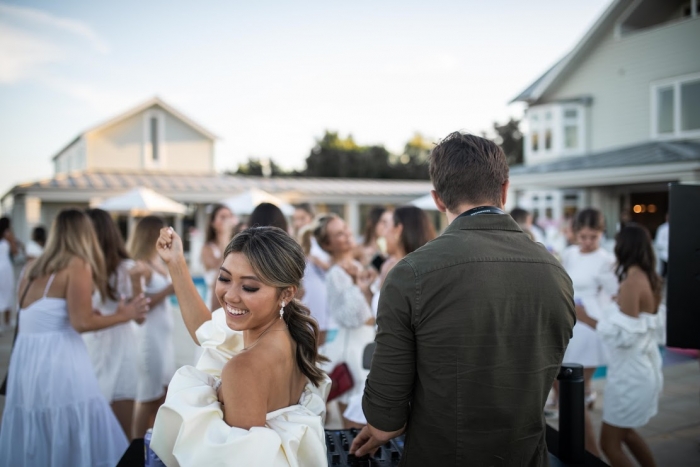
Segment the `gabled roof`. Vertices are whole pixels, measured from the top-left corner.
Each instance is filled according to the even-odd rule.
[[[569,70],[576,65],[582,56],[590,50],[601,37],[633,0],[613,0],[605,11],[572,50],[536,80],[509,103],[521,101],[531,104],[539,100],[546,91],[561,77]]]
[[[653,142],[630,146],[589,155],[570,158],[563,158],[551,162],[534,165],[523,165],[510,168],[510,175],[541,174],[571,171],[601,169],[684,162],[700,162],[700,142],[694,141],[678,141],[676,142]]]
[[[207,138],[213,140],[219,139],[216,135],[212,133],[155,95],[154,97],[136,106],[101,123],[87,129],[81,133],[68,144],[61,149],[51,160],[54,160],[69,147],[86,134],[92,132],[101,130],[127,119],[156,105],[162,108]]]

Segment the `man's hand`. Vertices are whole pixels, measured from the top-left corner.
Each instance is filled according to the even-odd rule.
[[[355,438],[350,448],[349,453],[359,457],[369,454],[374,455],[378,448],[390,440],[402,434],[405,430],[405,426],[397,431],[389,432],[385,432],[377,429],[368,424],[358,434]]]

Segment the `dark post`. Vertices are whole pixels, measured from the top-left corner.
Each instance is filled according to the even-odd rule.
[[[582,365],[577,364],[563,363],[557,378],[559,382],[559,459],[566,464],[583,464],[585,452],[584,427],[584,381]]]

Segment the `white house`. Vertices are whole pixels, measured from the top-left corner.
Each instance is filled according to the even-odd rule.
[[[511,184],[516,203],[537,213],[541,219],[559,220],[586,206],[595,206],[603,211],[608,222],[608,233],[612,234],[621,217],[628,217],[649,227],[652,232],[663,222],[668,206],[668,183],[700,181],[700,0],[615,0],[574,48],[513,100],[527,103],[524,157],[524,165],[511,168]]]
[[[360,231],[361,214],[369,205],[406,203],[429,192],[432,187],[428,181],[398,181],[346,179],[244,177],[215,173],[213,151],[216,136],[158,98],[154,98],[80,134],[53,157],[55,172],[54,178],[17,185],[1,198],[3,206],[12,203],[13,228],[19,239],[26,242],[33,226],[38,224],[49,225],[60,210],[66,208],[95,206],[104,200],[138,187],[146,187],[188,206],[187,216],[171,219],[175,226],[195,227],[202,232],[207,222],[206,207],[252,188],[262,189],[290,203],[305,201],[315,205],[319,211],[333,211],[344,216],[356,233]],[[126,218],[120,220],[125,228]]]

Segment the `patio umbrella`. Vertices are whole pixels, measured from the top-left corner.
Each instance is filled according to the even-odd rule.
[[[109,212],[127,213],[131,216],[141,216],[151,214],[185,214],[187,207],[150,189],[141,187],[132,190],[117,196],[105,200],[97,207]]]
[[[261,203],[268,203],[276,205],[282,211],[285,216],[291,216],[294,212],[294,206],[275,196],[262,190],[256,188],[252,188],[236,196],[225,199],[222,203],[230,208],[235,214],[242,215],[247,215],[251,214],[255,207]]]

